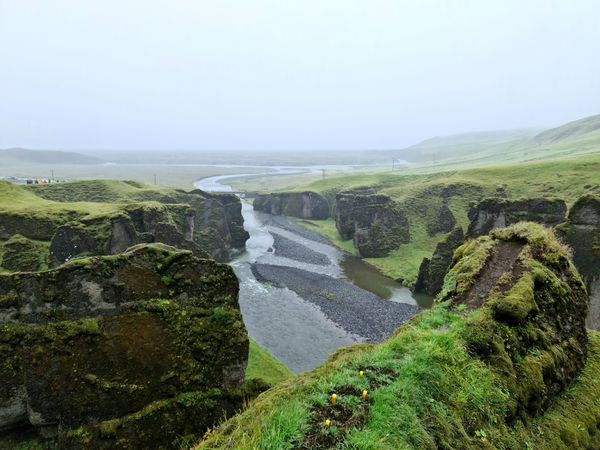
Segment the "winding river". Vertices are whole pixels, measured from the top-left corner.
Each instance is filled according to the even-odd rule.
[[[244,225],[250,236],[246,244],[246,250],[230,263],[240,281],[240,308],[250,336],[293,371],[299,373],[315,368],[337,349],[366,340],[363,336],[349,332],[337,323],[329,319],[320,307],[302,297],[295,291],[277,282],[267,283],[258,281],[252,269],[258,264],[268,267],[284,267],[294,269],[347,281],[362,289],[356,290],[394,302],[428,307],[432,300],[427,297],[416,297],[406,288],[384,276],[373,267],[365,263],[361,259],[343,252],[324,239],[289,223],[286,218],[262,213],[255,211],[250,203],[242,198],[242,210]],[[214,192],[231,192],[232,188],[227,184],[227,180],[258,176],[241,173],[201,179],[194,184],[198,189]],[[310,170],[320,171],[321,167],[303,169],[291,168],[279,168],[273,176],[300,173]],[[285,244],[284,256],[278,254]],[[315,255],[319,256],[316,261],[311,260]]]

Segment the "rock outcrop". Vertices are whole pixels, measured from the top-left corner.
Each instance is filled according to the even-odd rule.
[[[328,202],[324,197],[317,193],[309,191],[297,192],[266,194],[259,194],[255,197],[253,205],[255,210],[275,215],[284,215],[306,219],[326,219],[330,217],[330,206]]]
[[[231,268],[161,244],[137,245],[121,255],[77,259],[48,272],[0,275],[0,431],[22,427],[34,428],[58,448],[130,449],[135,448],[175,448],[181,436],[202,434],[205,429],[241,406],[243,398],[242,384],[248,353],[248,339],[238,306],[238,282]]]
[[[511,200],[496,198],[489,198],[469,206],[468,217],[470,221],[467,236],[471,238],[488,234],[491,230],[508,226],[523,221],[533,222],[552,227],[564,221],[567,210],[564,200],[537,198],[533,199]]]
[[[480,313],[467,320],[464,332],[465,343],[472,353],[484,361],[500,374],[508,387],[509,420],[534,416],[543,412],[559,393],[563,392],[580,372],[585,364],[587,355],[587,336],[585,321],[588,310],[588,296],[584,285],[574,265],[569,259],[569,250],[559,243],[552,232],[534,223],[521,223],[512,227],[493,231],[489,235],[468,242],[456,251],[456,263],[445,278],[444,288],[436,302],[446,302],[458,309],[460,304],[468,310],[480,309]]]
[[[67,183],[62,185],[37,186],[34,192],[42,198],[53,201],[46,203],[29,193],[35,200],[29,210],[4,208],[0,215],[0,242],[19,234],[31,240],[51,242],[49,258],[53,267],[80,256],[116,254],[135,244],[141,243],[160,242],[193,251],[199,257],[211,256],[219,261],[229,260],[234,253],[244,248],[245,242],[249,236],[243,227],[240,199],[231,194],[209,194],[199,190],[189,192],[163,189],[154,190],[144,185],[139,186],[140,193],[124,182],[99,181],[95,182]],[[76,200],[102,204],[101,212],[91,215],[84,209],[79,209],[76,203],[64,203]],[[134,192],[126,191],[127,196],[114,188],[124,183]],[[117,200],[120,204],[104,203]],[[14,269],[30,270],[25,266]]]
[[[342,239],[347,240],[353,238],[355,246],[362,257],[383,257],[388,255],[402,244],[409,242],[410,238],[409,222],[405,213],[401,207],[388,196],[383,194],[367,194],[362,191],[349,191],[337,194],[336,199],[335,217],[337,229]]]
[[[420,266],[417,280],[414,287],[414,292],[425,293],[431,296],[436,296],[442,289],[444,278],[453,261],[454,251],[464,243],[464,234],[461,227],[456,227],[442,242],[438,243],[434,252],[431,258],[424,258]]]
[[[59,227],[53,235],[50,246],[50,257],[53,268],[75,257],[97,255],[107,255],[121,253],[131,246],[141,243],[159,242],[182,249],[192,251],[196,256],[204,258],[212,256],[201,247],[193,235],[193,226],[189,224],[193,219],[195,212],[186,206],[175,205],[161,206],[135,205],[126,207],[124,212],[110,216],[82,220],[68,223]],[[221,242],[215,235],[215,242]]]
[[[567,221],[557,226],[557,232],[561,237],[573,250],[573,260],[585,282],[589,293],[589,313],[586,324],[593,329],[600,329],[600,196],[586,195],[578,200],[571,209]]]
[[[427,223],[427,230],[429,235],[432,236],[439,233],[447,233],[453,230],[456,225],[456,220],[452,212],[448,206],[447,202],[448,201],[444,200],[440,208],[435,214],[434,220]]]

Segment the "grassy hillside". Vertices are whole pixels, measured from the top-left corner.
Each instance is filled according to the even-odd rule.
[[[569,142],[578,139],[600,139],[600,115],[595,115],[574,121],[555,128],[544,131],[535,136],[534,140],[541,145],[562,142]]]
[[[293,378],[294,376],[293,372],[271,355],[268,352],[252,339],[250,339],[250,345],[248,365],[245,376],[247,380],[254,379],[261,379],[271,385],[275,385],[283,381]]]
[[[27,185],[26,189],[33,191],[35,194],[45,199],[62,202],[97,202],[128,203],[155,199],[161,195],[168,195],[171,191],[170,189],[146,184],[136,181],[94,180],[92,181],[79,181],[67,183],[52,184],[43,186],[37,185]]]
[[[62,219],[66,220],[70,217],[83,217],[87,218],[99,215],[106,214],[118,211],[119,207],[117,205],[106,203],[101,204],[83,201],[59,202],[45,199],[37,195],[34,190],[30,189],[23,185],[16,185],[8,182],[0,181],[0,213],[5,212],[29,216],[42,219],[44,218],[49,219],[55,218],[58,220]]]
[[[414,282],[422,259],[430,256],[436,245],[445,235],[428,236],[425,225],[431,219],[430,215],[441,203],[440,193],[448,189],[452,189],[449,206],[457,221],[466,230],[468,223],[467,213],[469,203],[488,196],[494,196],[499,187],[505,190],[509,198],[542,197],[555,197],[563,199],[570,205],[584,193],[600,193],[600,155],[594,155],[553,161],[523,163],[515,165],[448,171],[426,174],[416,174],[396,172],[348,175],[328,178],[293,189],[318,191],[333,203],[336,193],[346,190],[368,186],[376,187],[377,191],[388,195],[403,205],[409,217],[411,238],[410,243],[401,246],[389,256],[384,258],[368,258],[369,263],[378,266],[387,276],[402,280],[408,285]],[[351,241],[341,242],[332,220],[326,221],[312,221],[314,225],[306,225],[332,239],[337,245],[346,250],[352,245]]]

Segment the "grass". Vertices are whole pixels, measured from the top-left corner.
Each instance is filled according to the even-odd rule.
[[[283,381],[293,378],[294,374],[283,364],[276,359],[252,339],[250,339],[250,344],[248,365],[245,376],[246,380],[255,379],[261,379],[270,385],[275,385]]]
[[[467,424],[450,445],[460,444],[460,448],[525,448],[548,449],[586,448],[594,437],[588,430],[594,430],[600,411],[600,381],[597,376],[600,366],[600,333],[589,332],[590,352],[588,363],[580,376],[566,392],[561,395],[550,409],[527,426],[521,424],[513,428],[504,425],[507,395],[504,385],[496,374],[480,361],[469,356],[462,345],[459,336],[464,327],[465,320],[462,316],[450,313],[442,307],[437,307],[404,326],[396,337],[377,347],[362,345],[340,351],[318,370],[281,384],[257,399],[248,410],[235,417],[201,443],[196,449],[227,448],[226,442],[236,442],[236,449],[291,449],[308,436],[317,434],[346,436],[338,448],[367,449],[435,449],[437,444],[431,433],[447,433],[449,427]],[[334,417],[334,409],[328,405],[329,393],[343,386],[353,386],[359,391],[368,390],[370,403],[368,416],[360,429],[344,429],[334,422],[330,430],[326,430],[324,424],[310,422],[316,410],[330,408],[329,416]],[[359,410],[357,398],[350,396],[340,398],[339,403]],[[365,378],[360,379],[358,370],[366,370]],[[395,378],[386,377],[385,373],[395,373]]]
[[[291,218],[293,222],[310,230],[320,233],[326,237],[339,248],[351,254],[355,255],[359,254],[353,245],[353,241],[351,239],[345,241],[341,239],[337,230],[335,222],[333,219],[323,220],[302,220]]]
[[[509,198],[555,197],[564,199],[570,206],[584,193],[600,193],[600,154],[552,161],[524,163],[513,165],[446,171],[435,173],[393,172],[359,173],[334,176],[303,186],[296,187],[292,190],[310,190],[320,193],[333,203],[338,192],[366,186],[376,187],[378,192],[389,195],[404,207],[409,218],[411,239],[410,243],[401,246],[387,257],[367,259],[370,263],[378,267],[388,276],[402,280],[409,287],[416,279],[422,258],[431,256],[436,244],[445,238],[444,234],[429,236],[425,226],[441,203],[441,193],[446,189],[453,189],[448,205],[458,223],[466,231],[468,224],[467,212],[469,203],[488,196],[494,196],[498,187],[505,189]],[[346,251],[352,251],[352,241],[341,241],[332,219],[325,221],[310,221],[309,228],[326,236],[334,243]]]

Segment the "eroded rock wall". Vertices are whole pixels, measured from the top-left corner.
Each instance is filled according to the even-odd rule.
[[[220,261],[227,260],[244,247],[249,234],[244,230],[240,200],[233,194],[210,194],[197,190],[189,192],[179,191],[157,191],[147,190],[141,198],[127,198],[128,202],[121,205],[111,205],[115,211],[90,217],[72,206],[62,208],[54,206],[49,211],[33,208],[29,213],[5,211],[0,215],[0,241],[6,241],[17,234],[31,240],[51,241],[50,246],[43,249],[51,266],[55,267],[75,257],[83,256],[117,254],[138,243],[161,242],[194,252],[198,257],[212,257]],[[86,190],[81,192],[82,199],[102,203],[104,198],[115,200],[100,188],[96,196],[93,183],[85,183]],[[78,199],[77,182],[72,191],[62,189],[59,193],[48,191],[41,187],[35,191],[38,195],[55,194],[54,201]],[[31,265],[16,266],[11,263],[11,270],[30,270]]]
[[[533,199],[509,200],[498,198],[489,198],[469,206],[468,217],[470,221],[467,236],[471,238],[484,235],[495,229],[509,226],[522,221],[534,222],[552,227],[564,221],[568,207],[563,200],[537,198]]]
[[[139,245],[120,255],[75,260],[49,272],[0,275],[0,431],[20,427],[33,427],[42,433],[55,448],[173,448],[180,437],[187,434],[198,435],[226,414],[230,414],[242,405],[242,385],[248,353],[248,339],[238,306],[238,282],[231,268],[161,244]]]
[[[414,287],[414,291],[425,293],[431,296],[436,296],[442,289],[444,278],[453,261],[454,251],[464,243],[464,234],[461,227],[456,227],[442,242],[438,243],[434,252],[431,258],[424,258],[419,269],[418,277]]]
[[[362,192],[346,192],[336,195],[336,227],[342,239],[352,239],[361,256],[366,257],[383,257],[388,255],[402,244],[410,242],[409,220],[401,207],[388,196],[383,194],[366,194]]]
[[[276,215],[284,215],[307,219],[326,219],[330,217],[330,206],[327,200],[319,194],[314,192],[307,191],[303,192],[280,193],[274,194],[260,194],[256,195],[253,205],[255,210]]]
[[[585,195],[574,204],[569,213],[568,219],[557,227],[557,232],[561,237],[573,250],[573,260],[585,282],[589,293],[589,313],[586,324],[593,329],[600,330],[600,197],[592,195]]]

